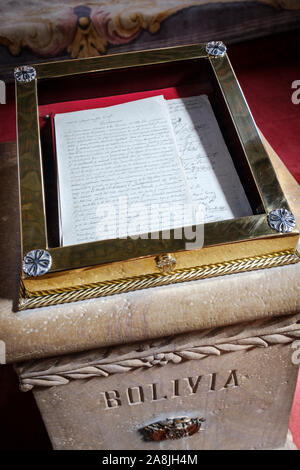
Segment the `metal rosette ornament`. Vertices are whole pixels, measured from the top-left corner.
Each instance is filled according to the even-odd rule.
[[[36,249],[38,250],[33,250],[27,253],[23,261],[23,270],[26,275],[30,277],[34,277],[41,276],[45,274],[50,270],[52,263],[52,259],[50,254],[48,251],[41,249]]]
[[[22,83],[26,83],[30,82],[35,79],[36,79],[36,71],[34,67],[26,65],[22,66],[20,66],[14,69],[14,76],[17,82]]]
[[[206,52],[207,52],[209,56],[217,58],[218,57],[223,57],[226,53],[227,49],[225,45],[222,41],[212,41],[206,44]]]
[[[296,221],[294,215],[289,210],[285,209],[278,209],[271,211],[268,216],[268,221],[271,228],[279,232],[284,233],[292,232],[295,229],[296,225]]]

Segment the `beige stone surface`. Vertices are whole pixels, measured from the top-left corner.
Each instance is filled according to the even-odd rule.
[[[31,390],[35,387],[48,387],[64,385],[75,379],[80,381],[94,377],[105,377],[115,374],[122,374],[137,369],[144,368],[148,369],[157,365],[164,366],[170,363],[178,364],[184,362],[194,360],[200,361],[211,355],[219,356],[236,351],[246,351],[259,347],[268,348],[275,344],[292,344],[300,338],[300,313],[294,315],[284,316],[274,319],[265,318],[235,325],[208,329],[141,342],[106,348],[100,348],[71,355],[57,356],[45,359],[37,359],[14,365],[19,376],[21,390],[26,391]]]
[[[16,299],[18,287],[18,272],[20,270],[18,233],[19,225],[16,151],[15,144],[6,144],[0,146],[0,188],[2,204],[0,210],[0,246],[1,260],[0,283],[0,339],[6,341],[7,361],[18,361],[36,357],[43,357],[111,345],[159,337],[265,317],[270,317],[294,313],[300,310],[299,280],[300,276],[300,264],[222,277],[163,287],[60,306],[17,312],[13,308]],[[273,151],[271,155],[282,184],[294,212],[299,221],[299,211],[300,189],[296,182],[281,163]]]
[[[274,449],[283,447],[287,435],[289,416],[299,367],[292,364],[292,352],[291,343],[278,342],[265,347],[256,347],[248,350],[238,349],[219,355],[209,355],[202,359],[189,360],[176,363],[170,362],[162,367],[158,365],[147,368],[134,368],[121,374],[113,374],[81,380],[75,378],[64,385],[34,389],[34,394],[55,449],[102,449],[106,450],[125,449],[184,450],[203,449]],[[178,418],[184,416],[204,418],[203,429],[193,436],[159,442],[145,442],[139,432],[140,428],[167,418]],[[232,335],[232,327],[227,327],[219,334],[218,341]],[[76,355],[65,360],[71,361],[76,369]],[[276,321],[268,333],[276,333]],[[257,326],[257,334],[264,334],[265,330],[260,331]]]
[[[272,450],[298,450],[293,440],[293,437],[290,431],[288,431],[287,438],[285,443],[283,446],[273,449],[269,449]]]

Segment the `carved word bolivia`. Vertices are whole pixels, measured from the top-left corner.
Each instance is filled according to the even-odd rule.
[[[222,380],[218,378],[218,373],[212,373],[205,376],[200,375],[196,377],[188,377],[171,380],[168,384],[169,393],[165,393],[160,383],[153,383],[128,387],[125,391],[121,392],[117,390],[112,390],[101,392],[104,400],[105,410],[117,408],[125,404],[132,406],[142,404],[147,401],[154,402],[172,399],[183,396],[195,395],[202,385],[202,390],[204,389],[210,392],[232,388],[240,386],[236,370],[230,370],[227,378]]]

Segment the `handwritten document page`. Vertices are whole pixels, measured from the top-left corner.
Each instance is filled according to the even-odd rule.
[[[109,107],[55,115],[55,127],[58,173],[58,184],[60,205],[61,243],[64,246],[145,233],[183,226],[182,211],[170,218],[151,221],[145,208],[155,203],[159,208],[165,203],[182,205],[191,201],[181,161],[179,158],[170,117],[163,95]],[[192,223],[188,221],[185,225]]]
[[[219,127],[212,108],[206,95],[175,99],[166,101],[170,113],[180,157],[183,163],[185,173],[194,203],[203,204],[205,208],[205,222],[212,222],[247,216],[253,214],[244,190],[237,173]]]
[[[167,100],[162,95],[110,107],[59,114],[55,116],[55,127],[58,173],[58,183],[60,206],[61,242],[62,246],[135,235],[191,225],[195,222],[191,214],[185,215],[181,209],[186,203],[202,204],[205,208],[205,223],[252,215],[252,211],[213,112],[207,96],[200,96]],[[158,218],[148,217],[151,213],[154,204],[162,212]],[[173,210],[164,217],[164,205],[178,207],[179,211]]]

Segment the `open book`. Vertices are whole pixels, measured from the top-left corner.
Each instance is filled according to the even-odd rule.
[[[162,95],[108,107],[60,114],[54,117],[57,155],[61,245],[65,246],[100,240],[130,236],[191,225],[198,221],[197,208],[204,209],[204,222],[212,222],[252,215],[252,211],[225,143],[207,96],[200,96],[167,100]]]

